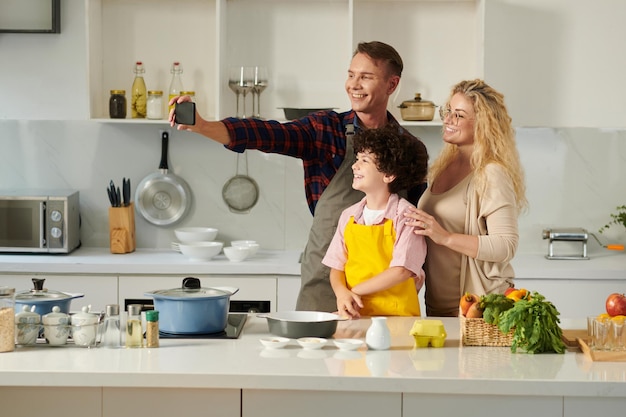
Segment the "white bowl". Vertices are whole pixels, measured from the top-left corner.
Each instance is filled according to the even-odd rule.
[[[347,351],[352,351],[356,350],[364,344],[363,340],[357,339],[336,339],[335,338],[334,343],[340,350]]]
[[[204,242],[208,242],[213,241],[216,237],[218,233],[218,229],[214,228],[206,227],[181,227],[183,228],[178,228],[174,231],[177,238],[181,243]]]
[[[327,340],[323,338],[311,337],[305,337],[297,339],[297,340],[300,345],[301,346],[305,349],[312,350],[322,349],[325,344],[327,343]]]
[[[241,246],[231,246],[229,247],[224,247],[224,253],[228,259],[232,262],[240,262],[244,260],[251,255],[251,250],[249,247]]]
[[[251,256],[255,255],[258,251],[260,247],[260,246],[256,241],[250,240],[237,240],[235,241],[231,241],[231,245],[234,247],[247,247],[251,249],[251,251],[250,256]]]
[[[196,242],[185,244],[181,243],[179,246],[182,253],[184,255],[192,261],[205,261],[209,260],[221,252],[223,246],[223,242]]]
[[[261,344],[265,347],[269,349],[279,349],[283,348],[290,342],[290,338],[280,337],[266,337],[268,338],[264,338],[260,339]]]

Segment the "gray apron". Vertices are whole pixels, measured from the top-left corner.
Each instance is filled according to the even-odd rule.
[[[348,124],[346,135],[346,152],[344,160],[317,202],[308,241],[303,254],[301,268],[301,287],[296,306],[297,310],[337,312],[336,298],[331,286],[329,278],[330,268],[322,264],[322,260],[325,255],[336,229],[340,215],[344,209],[358,202],[364,197],[364,193],[353,189],[352,184],[353,179],[352,166],[356,159],[353,150],[353,126]]]

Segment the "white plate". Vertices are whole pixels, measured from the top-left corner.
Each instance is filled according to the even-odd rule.
[[[290,338],[280,337],[276,337],[269,337],[260,339],[261,344],[265,347],[269,349],[279,349],[283,348],[290,342]]]
[[[327,340],[323,338],[311,337],[305,337],[297,339],[297,340],[300,345],[305,349],[310,350],[317,350],[322,349],[325,344],[326,346]]]
[[[357,339],[336,339],[332,342],[341,350],[346,351],[352,351],[356,350],[364,344],[363,340]]]

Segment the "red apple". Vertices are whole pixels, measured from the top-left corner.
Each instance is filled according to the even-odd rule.
[[[624,294],[616,293],[612,293],[607,297],[606,302],[606,312],[611,316],[626,315],[626,297]]]
[[[512,292],[516,290],[516,288],[514,287],[510,287],[505,290],[504,295],[507,296]]]

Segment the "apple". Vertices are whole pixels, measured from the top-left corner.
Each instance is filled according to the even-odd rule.
[[[509,289],[508,287],[504,293],[505,296],[508,296],[511,292],[516,291],[516,288],[514,287],[509,287]]]
[[[466,316],[467,312],[472,304],[474,304],[479,301],[479,297],[477,295],[467,292],[461,297],[460,302],[461,315]]]
[[[612,293],[607,297],[606,302],[606,311],[611,317],[621,315],[626,315],[626,297],[624,294],[616,293]]]

